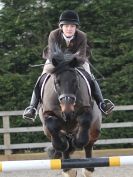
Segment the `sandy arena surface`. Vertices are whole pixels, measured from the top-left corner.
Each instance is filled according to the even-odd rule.
[[[96,168],[95,172],[93,173],[93,177],[133,177],[133,167],[131,166],[125,166],[123,167],[106,167]],[[32,171],[28,171],[12,172],[0,173],[0,177],[62,177],[62,170],[34,170]],[[82,173],[82,169],[78,169],[78,173],[77,177],[83,177]]]

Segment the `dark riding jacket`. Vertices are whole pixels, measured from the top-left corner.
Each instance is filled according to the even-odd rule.
[[[77,29],[73,38],[70,42],[68,46],[67,45],[65,40],[63,36],[62,30],[58,28],[52,31],[51,32],[48,39],[48,49],[47,53],[45,50],[43,53],[43,58],[47,58],[48,59],[52,58],[53,54],[54,50],[55,52],[55,47],[57,44],[59,48],[64,52],[72,52],[70,53],[75,54],[76,52],[76,56],[78,63],[82,65],[86,60],[87,62],[87,58],[86,56],[90,57],[90,49],[88,45],[87,44],[87,38],[86,34],[78,29]]]

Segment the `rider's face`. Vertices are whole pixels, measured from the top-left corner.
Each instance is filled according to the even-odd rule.
[[[64,33],[66,37],[70,37],[74,35],[76,31],[76,25],[72,24],[64,24],[62,27],[63,33]]]

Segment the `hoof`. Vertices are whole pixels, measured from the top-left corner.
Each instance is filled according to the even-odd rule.
[[[67,171],[63,172],[65,171],[62,172],[63,176],[64,177],[76,177],[77,175],[77,170],[76,169],[72,169]]]
[[[48,155],[49,158],[52,159],[57,159],[62,157],[62,153],[61,152],[57,152],[53,147],[50,147],[46,149],[46,151]]]
[[[88,171],[88,170],[83,168],[82,171],[82,173],[83,177],[92,177],[93,173],[94,172]]]

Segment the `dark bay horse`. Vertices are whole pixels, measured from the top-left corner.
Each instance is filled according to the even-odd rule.
[[[49,138],[52,143],[52,148],[51,153],[52,158],[62,158],[69,159],[71,153],[78,149],[84,149],[86,158],[92,156],[92,148],[94,143],[98,138],[100,133],[101,123],[102,118],[101,113],[92,97],[85,80],[76,67],[76,59],[69,55],[63,54],[59,54],[54,56],[51,62],[54,66],[54,70],[50,71],[50,75],[43,89],[42,96],[42,102],[40,108],[39,113],[43,126],[45,135]],[[68,177],[76,177],[76,172],[71,174],[72,170],[68,169],[64,170]],[[93,172],[94,168],[89,168],[84,171],[84,176],[89,176]]]

